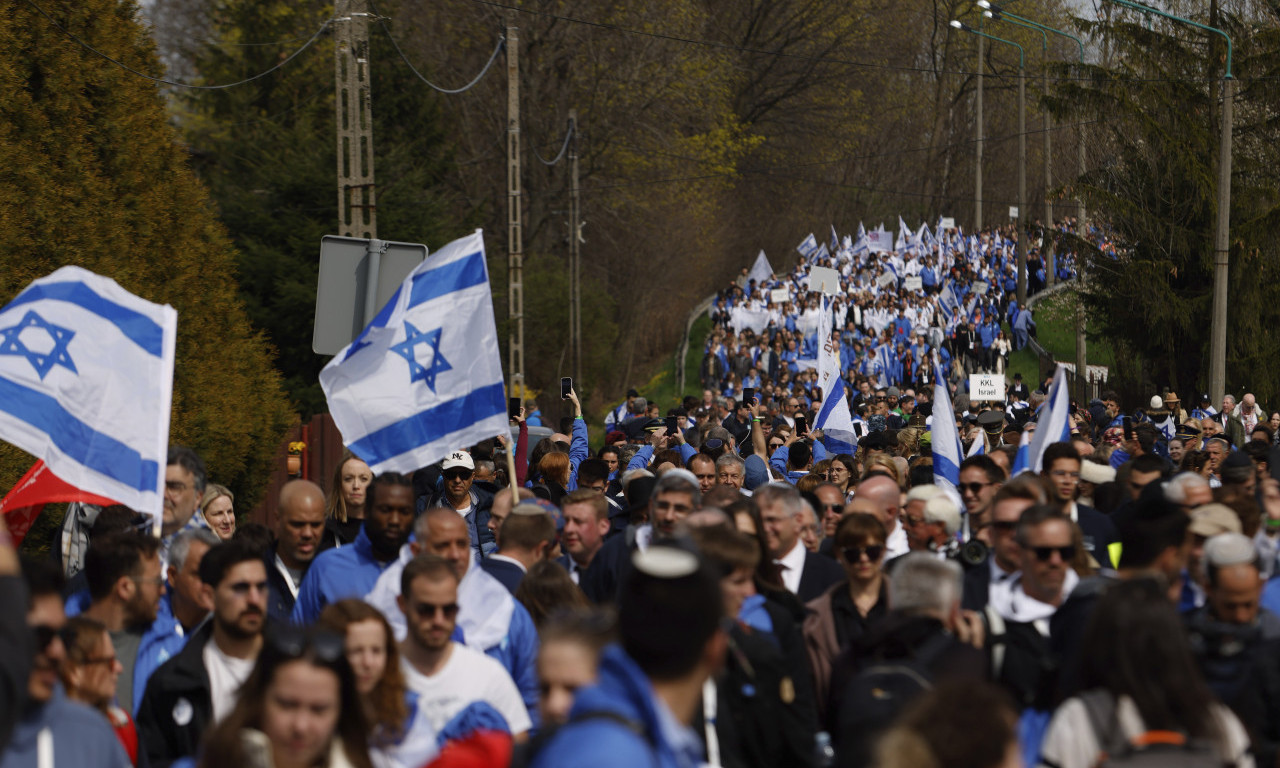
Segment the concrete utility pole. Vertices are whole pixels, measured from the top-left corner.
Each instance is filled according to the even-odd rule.
[[[1017,298],[1020,310],[1027,307],[1027,247],[1030,228],[1025,225],[1027,215],[1026,198],[1026,151],[1025,68],[1025,55],[1019,45],[1021,59],[1019,73],[1019,200],[1018,217],[1016,221],[1018,270],[1017,279]]]
[[[335,0],[335,101],[337,134],[337,180],[339,227],[340,234],[347,237],[376,238],[376,207],[371,109],[371,75],[369,65],[369,45],[368,22],[370,17],[365,0]]]
[[[507,15],[506,54],[508,81],[508,129],[507,133],[509,312],[508,337],[508,372],[510,377],[509,396],[525,398],[527,394],[524,388],[524,330],[523,297],[522,196],[521,180],[518,33],[516,13],[513,9]]]
[[[975,190],[975,219],[974,234],[980,233],[983,225],[983,212],[982,207],[983,185],[984,125],[984,74],[985,68],[984,57],[984,37],[978,35],[978,72],[976,96],[976,143]],[[979,27],[981,30],[981,19]]]
[[[572,346],[572,369],[575,382],[582,381],[581,279],[581,206],[579,176],[579,136],[577,128],[577,110],[570,110],[568,129],[570,133],[568,152],[571,179],[570,196],[570,264],[571,269],[570,326]]]

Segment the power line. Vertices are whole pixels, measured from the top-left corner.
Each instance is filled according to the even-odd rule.
[[[953,70],[849,60],[839,58],[756,48],[711,40],[692,38],[624,27],[614,24],[567,16],[534,9],[510,5],[492,0],[472,0],[478,4],[520,13],[573,23],[619,33],[724,50],[816,62],[839,64],[867,69],[923,73],[934,75],[982,76],[988,73],[963,70]],[[1219,77],[1200,78],[1126,78],[1124,82],[1147,82],[1152,83],[1171,82],[1217,82]],[[1054,76],[1048,78],[1056,82],[1092,81],[1090,76]],[[1274,78],[1237,78],[1238,81],[1275,79]]]
[[[396,52],[409,69],[424,83],[435,91],[449,95],[460,94],[469,90],[477,84],[487,73],[495,62],[498,55],[503,49],[506,41],[505,36],[499,35],[498,41],[488,61],[478,75],[460,89],[448,89],[435,85],[424,77],[413,65],[402,51],[398,43],[387,26],[385,17],[378,13],[372,2],[370,2],[370,7],[376,17],[384,34],[391,42]]]
[[[530,144],[530,149],[538,160],[546,166],[554,166],[564,157],[570,145],[570,143],[576,131],[575,127],[571,124],[566,132],[564,140],[560,150],[556,157],[550,161],[545,160],[538,152],[536,146]]]
[[[305,44],[270,69],[248,78],[233,83],[214,85],[198,85],[174,81],[149,75],[133,68],[95,48],[63,26],[33,0],[24,0],[28,4],[47,20],[57,29],[85,49],[124,70],[147,80],[161,84],[198,90],[217,90],[231,88],[258,80],[282,68],[314,44],[331,23],[332,19],[326,20]]]

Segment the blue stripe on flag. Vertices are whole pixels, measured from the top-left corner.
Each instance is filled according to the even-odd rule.
[[[114,325],[128,338],[151,355],[161,358],[163,351],[163,331],[160,325],[145,315],[103,297],[83,282],[75,282],[34,284],[30,286],[10,302],[5,309],[32,302],[44,300],[57,300],[74,304],[101,317]]]
[[[438,268],[427,270],[414,277],[408,306],[410,308],[454,292],[486,283],[487,279],[483,250],[477,252]]]
[[[121,483],[144,492],[156,492],[159,472],[158,462],[144,459],[138,451],[108,435],[97,431],[66,410],[56,398],[0,377],[0,410],[45,433],[57,448],[73,460]]]
[[[373,464],[398,456],[497,414],[504,413],[506,409],[505,386],[501,381],[475,390],[459,398],[439,403],[414,415],[366,435],[348,446],[356,455]]]

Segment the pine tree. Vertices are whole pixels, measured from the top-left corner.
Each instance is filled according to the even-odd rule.
[[[0,28],[0,166],[7,170],[0,188],[0,297],[6,301],[34,279],[72,263],[117,280],[126,289],[149,300],[173,305],[179,313],[171,442],[190,445],[204,456],[213,479],[232,487],[243,510],[252,507],[269,477],[275,450],[293,418],[267,343],[250,325],[235,282],[235,251],[214,212],[206,189],[190,169],[156,85],[88,50],[69,35],[138,71],[160,73],[154,49],[134,2],[117,0],[39,0],[48,18],[26,3],[8,3]],[[0,456],[0,487],[10,487],[33,459],[8,446]]]

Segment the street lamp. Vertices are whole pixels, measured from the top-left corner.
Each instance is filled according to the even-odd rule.
[[[1230,186],[1232,158],[1233,97],[1234,83],[1232,72],[1232,43],[1228,35],[1223,31],[1128,0],[1110,0],[1120,5],[1143,13],[1167,18],[1222,37],[1227,45],[1226,65],[1222,83],[1223,102],[1219,152],[1218,205],[1214,238],[1215,265],[1212,309],[1210,390],[1215,402],[1220,401],[1225,391],[1226,340],[1227,322],[1227,295],[1229,260]]]
[[[1018,49],[1020,57],[1018,86],[1019,90],[1019,190],[1017,256],[1017,299],[1019,307],[1026,308],[1027,274],[1027,249],[1025,228],[1021,225],[1026,215],[1026,136],[1025,113],[1025,51],[1020,44],[971,27],[958,20],[953,20],[949,23],[954,28],[969,32],[983,38],[1013,46]]]
[[[1045,45],[1047,54],[1047,33],[1052,33],[1073,40],[1078,46],[1082,72],[1085,60],[1083,42],[1079,37],[1036,21],[1016,15],[990,3],[986,0],[978,0],[977,5],[984,10],[984,16],[998,21],[1006,20],[1017,25],[1038,30],[1045,36]],[[1045,124],[1045,178],[1046,200],[1046,223],[1051,220],[1051,204],[1048,197],[1048,192],[1051,187],[1050,140],[1051,117],[1047,109],[1044,116]],[[1085,170],[1085,148],[1082,123],[1077,128],[1078,154],[1078,176],[1083,177]],[[1078,219],[1080,226],[1084,226],[1086,216],[1083,194],[1077,196],[1078,208]],[[1047,63],[1044,78],[1044,90],[1048,92],[1048,72]],[[1046,275],[1052,273],[1046,261]]]

